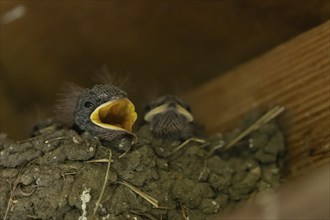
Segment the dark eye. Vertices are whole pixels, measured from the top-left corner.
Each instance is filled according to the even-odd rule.
[[[93,103],[89,101],[87,101],[84,103],[84,107],[89,108],[93,105]]]
[[[145,107],[145,112],[149,112],[151,110],[151,106],[149,105]]]

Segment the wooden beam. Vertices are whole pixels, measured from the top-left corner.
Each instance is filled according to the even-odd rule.
[[[191,105],[196,119],[205,125],[207,131],[211,133],[228,131],[237,125],[242,116],[253,109],[278,105],[285,106],[287,110],[281,119],[285,124],[285,130],[289,151],[289,167],[292,175],[304,172],[308,168],[328,162],[330,155],[330,56],[329,44],[330,34],[330,21],[329,21],[275,48],[263,55],[222,75],[208,83],[190,92],[185,97]]]

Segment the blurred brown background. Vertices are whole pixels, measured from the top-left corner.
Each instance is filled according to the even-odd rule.
[[[1,1],[1,33],[0,46],[1,50],[0,65],[1,75],[0,86],[1,132],[6,132],[13,138],[25,138],[33,122],[51,116],[58,89],[63,81],[72,81],[82,86],[89,86],[93,84],[91,80],[95,71],[105,64],[113,71],[123,75],[130,75],[135,89],[134,97],[148,97],[148,90],[153,94],[167,92],[185,92],[242,63],[301,33],[318,25],[330,18],[330,1],[311,1],[236,1],[231,1],[27,1]]]

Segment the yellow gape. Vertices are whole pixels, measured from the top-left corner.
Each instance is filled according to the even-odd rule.
[[[130,100],[125,98],[126,99],[121,99],[107,102],[97,107],[93,112],[90,117],[91,121],[95,124],[99,126],[107,129],[118,130],[124,130],[132,133],[132,127],[137,118],[137,113],[135,112],[135,108],[133,104]]]

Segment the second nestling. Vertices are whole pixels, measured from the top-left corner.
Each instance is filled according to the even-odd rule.
[[[193,117],[190,110],[190,107],[180,99],[178,97],[170,95],[166,95],[159,98],[151,102],[146,106],[144,120],[148,124],[153,135],[157,138],[172,140],[177,140],[182,141],[190,138],[195,135],[196,125],[194,124]]]
[[[134,140],[135,136],[132,132],[132,127],[137,118],[134,105],[128,98],[127,93],[116,87],[111,85],[100,84],[88,89],[84,89],[74,84],[67,84],[63,89],[57,108],[58,117],[61,122],[72,127],[81,132],[83,131],[87,131],[103,140],[110,142],[126,138]]]

